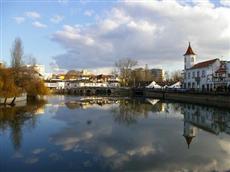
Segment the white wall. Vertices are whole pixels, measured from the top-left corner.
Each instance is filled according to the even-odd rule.
[[[218,60],[211,65],[205,68],[191,69],[185,70],[185,74],[186,76],[184,80],[184,83],[186,83],[186,88],[188,88],[188,83],[190,83],[190,88],[200,89],[200,90],[202,89],[202,85],[204,85],[204,88],[207,89],[207,84],[212,84],[212,88],[213,90],[214,86],[212,79],[212,74],[213,74],[219,69],[220,65],[220,61]],[[196,80],[194,79],[197,77],[198,77],[198,73],[199,71],[200,82],[198,85]],[[195,72],[195,77],[193,76],[193,72]],[[190,72],[190,76],[189,78],[189,74]],[[194,86],[193,84],[194,82]]]

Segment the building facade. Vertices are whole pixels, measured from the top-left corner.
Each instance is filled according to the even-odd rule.
[[[161,82],[165,80],[165,71],[162,69],[151,69],[151,73],[154,79],[154,81]]]
[[[228,61],[222,61],[218,58],[205,61],[196,64],[197,56],[192,49],[190,43],[189,44],[188,48],[184,56],[184,73],[183,88],[189,89],[202,90],[208,91],[221,90],[229,91],[230,89],[230,62]]]

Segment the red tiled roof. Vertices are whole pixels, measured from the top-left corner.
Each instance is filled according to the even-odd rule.
[[[210,60],[202,62],[196,64],[189,69],[192,69],[203,68],[207,67],[215,62],[217,62],[215,61],[219,59],[213,59],[211,60]]]
[[[190,43],[189,41],[189,45],[185,54],[184,53],[184,57],[186,55],[196,55],[193,51],[191,47]]]

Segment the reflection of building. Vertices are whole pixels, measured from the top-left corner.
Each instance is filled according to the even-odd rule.
[[[188,145],[188,147],[192,140],[196,135],[197,130],[198,128],[209,132],[217,135],[223,132],[230,134],[230,112],[226,111],[221,111],[220,109],[209,107],[197,106],[199,105],[185,104],[182,109],[182,113],[184,114],[184,136]]]
[[[184,131],[183,135],[187,143],[189,149],[190,143],[191,145],[192,140],[196,135],[196,127],[193,126],[193,125],[186,121],[184,121]]]
[[[83,98],[79,99],[81,100],[69,101],[64,104],[70,109],[76,109],[80,108],[85,109],[89,108],[95,105],[102,106],[100,107],[107,105],[117,104],[119,102],[118,99],[109,98],[101,97],[87,97]]]
[[[165,104],[159,101],[161,100],[157,99],[152,99],[148,98],[145,100],[153,106],[152,108],[153,110],[153,108],[156,109],[157,112],[164,112],[165,110]]]

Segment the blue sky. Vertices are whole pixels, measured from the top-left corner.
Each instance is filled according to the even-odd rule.
[[[230,54],[229,42],[230,34],[229,8],[230,4],[230,0],[212,1],[205,0],[179,1],[174,0],[158,1],[83,1],[59,0],[55,1],[47,0],[40,1],[30,0],[19,1],[1,0],[2,33],[1,42],[1,58],[9,64],[10,62],[10,49],[15,38],[20,37],[23,41],[25,57],[31,55],[37,58],[38,63],[45,64],[47,71],[51,71],[54,66],[64,70],[77,69],[82,69],[97,70],[97,72],[107,72],[112,68],[115,61],[121,58],[128,57],[138,60],[140,66],[147,64],[151,67],[160,67],[172,70],[183,68],[183,54],[187,46],[188,41],[191,41],[195,52],[200,55],[200,60],[211,58],[223,57],[229,60]]]
[[[92,2],[90,3],[86,3],[83,1],[29,1],[18,1],[4,0],[1,2],[2,7],[2,11],[1,13],[3,17],[2,22],[2,33],[3,35],[1,39],[3,43],[2,48],[2,60],[10,64],[10,51],[13,42],[16,37],[20,37],[23,41],[24,49],[25,56],[33,55],[37,59],[38,63],[44,64],[48,67],[50,66],[49,64],[53,61],[52,56],[65,51],[60,45],[51,41],[50,38],[53,32],[54,32],[66,24],[71,25],[80,25],[95,22],[95,17],[88,16],[91,14],[84,14],[88,11],[92,13],[96,13],[99,15],[105,10],[109,9],[115,2],[104,2],[96,3]],[[48,26],[45,28],[36,28],[31,24],[36,21],[38,21]],[[49,20],[53,17],[58,15],[63,17],[63,20],[57,23],[53,23]],[[41,17],[34,18],[26,16],[25,12],[34,12],[38,13]],[[20,17],[25,18],[23,22],[19,24],[14,20],[14,17]]]

